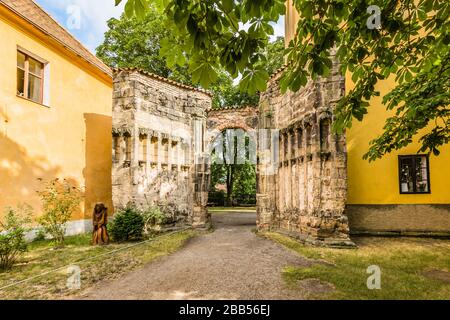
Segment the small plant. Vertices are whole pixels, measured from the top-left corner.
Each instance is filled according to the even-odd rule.
[[[46,234],[43,228],[39,228],[39,230],[38,228],[35,234],[35,236],[33,240],[34,242],[43,241],[46,239]]]
[[[149,235],[157,231],[158,227],[163,224],[167,221],[166,215],[162,212],[158,206],[151,206],[144,210],[143,210],[141,214],[142,214],[144,221],[144,233],[148,235]]]
[[[115,214],[114,218],[112,222],[108,224],[108,230],[110,235],[114,241],[118,241],[120,242],[124,241],[137,240],[141,239],[144,229],[145,222],[143,216],[139,210],[133,207],[129,206]]]
[[[28,205],[20,205],[17,209],[9,208],[6,210],[4,219],[0,223],[0,271],[5,271],[11,268],[16,262],[20,255],[27,251],[27,244],[25,236],[26,232],[30,230],[26,227],[31,221],[32,208]]]
[[[73,186],[65,179],[61,182],[58,178],[47,183],[46,184],[44,190],[38,192],[42,202],[44,213],[39,219],[38,221],[41,225],[45,233],[51,236],[55,247],[64,247],[64,242],[67,222],[69,221],[72,215],[79,206],[82,198],[82,191]]]

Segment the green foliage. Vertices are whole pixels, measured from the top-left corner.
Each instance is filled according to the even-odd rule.
[[[115,68],[134,67],[188,84],[192,84],[190,77],[185,69],[181,67],[168,67],[164,58],[160,56],[161,44],[170,41],[175,41],[168,30],[164,27],[164,18],[153,9],[148,11],[142,19],[130,18],[123,16],[119,19],[113,18],[108,21],[108,30],[105,34],[104,42],[96,49],[97,55],[102,60],[108,65]],[[183,62],[179,64],[183,67]],[[168,60],[168,65],[171,65]]]
[[[210,196],[218,201],[221,201],[217,193],[216,186],[219,184],[224,184],[227,190],[226,195],[225,206],[233,206],[233,199],[247,197],[247,196],[256,194],[256,175],[255,166],[247,160],[243,163],[238,163],[238,159],[244,159],[249,147],[249,139],[248,135],[244,135],[247,142],[244,148],[238,148],[237,141],[233,140],[231,135],[226,133],[228,132],[223,130],[221,137],[217,138],[216,143],[222,143],[222,154],[213,154],[211,169],[210,190]],[[231,153],[226,150],[234,149],[234,152]],[[235,159],[230,159],[231,155],[233,155]]]
[[[387,107],[395,112],[396,116],[387,120],[384,135],[371,142],[370,151],[364,156],[370,160],[374,160],[393,150],[402,148],[410,143],[413,137],[418,136],[422,152],[432,152],[438,154],[439,148],[449,141],[449,113],[448,84],[450,80],[449,46],[450,2],[437,0],[400,1],[395,0],[292,0],[300,16],[295,35],[285,52],[289,65],[280,83],[282,90],[297,90],[306,84],[308,79],[329,75],[332,65],[330,50],[337,47],[336,57],[340,62],[340,73],[350,72],[355,86],[340,100],[335,108],[336,119],[333,130],[339,134],[346,128],[350,128],[355,117],[360,122],[368,112],[369,101],[380,94],[375,87],[391,77],[395,77],[397,87],[383,99]],[[206,86],[218,77],[219,71],[222,67],[235,79],[242,73],[241,87],[251,93],[264,89],[269,76],[263,52],[269,43],[269,36],[274,33],[270,23],[275,23],[285,12],[285,0],[245,0],[241,1],[221,0],[192,0],[188,1],[170,0],[148,0],[148,4],[153,2],[167,18],[167,27],[174,36],[184,41],[164,52],[171,55],[184,53],[191,58],[188,63],[191,69],[196,71],[196,79]],[[368,29],[367,23],[374,13],[367,10],[370,5],[377,5],[381,10],[381,27]],[[143,7],[134,0],[128,0],[127,6],[135,8],[126,10],[129,16]],[[420,98],[411,104],[410,94],[420,92]],[[431,133],[423,133],[424,128],[430,129]],[[244,23],[249,29],[243,29]]]
[[[141,211],[141,214],[143,218],[144,222],[144,226],[143,230],[145,234],[149,235],[154,233],[162,224],[166,223],[167,219],[166,216],[161,210],[158,206],[151,206]]]
[[[0,271],[10,270],[20,256],[22,254],[27,251],[27,243],[25,237],[26,232],[29,230],[27,226],[31,221],[32,208],[27,205],[20,205],[17,209],[7,208],[4,219],[0,223]]]
[[[218,191],[213,189],[208,193],[208,203],[209,205],[220,206],[224,206],[225,204],[225,192],[222,190]]]
[[[164,15],[159,13],[154,6],[150,6],[143,17],[139,17],[123,15],[120,19],[113,18],[108,21],[109,30],[105,34],[105,40],[97,49],[97,56],[111,67],[136,67],[185,84],[194,86],[198,83],[202,83],[202,79],[211,77],[209,88],[214,93],[213,107],[218,108],[226,106],[257,105],[259,100],[259,94],[249,94],[240,90],[233,82],[232,78],[222,67],[218,67],[213,73],[204,57],[196,57],[204,61],[198,61],[194,64],[190,64],[191,57],[182,50],[183,39],[178,38],[167,27],[167,20]],[[262,54],[268,62],[262,68],[269,73],[279,68],[283,63],[283,39],[279,38],[268,46]]]
[[[67,224],[73,214],[80,205],[82,198],[82,191],[65,179],[61,181],[58,178],[45,183],[43,191],[38,191],[38,194],[41,200],[44,213],[38,220],[42,227],[44,232],[52,237],[55,247],[60,247],[64,246],[65,235]]]
[[[134,207],[128,206],[130,207],[125,208],[114,215],[113,221],[108,224],[108,230],[112,240],[120,242],[137,240],[141,239],[143,234],[145,223],[144,218],[140,211]]]
[[[46,234],[44,230],[42,229],[44,228],[39,228],[36,232],[35,236],[33,240],[33,242],[35,242],[44,241],[46,238]]]
[[[241,197],[256,194],[256,173],[255,166],[251,164],[248,160],[246,163],[237,165],[236,172],[235,182],[233,190],[233,197]]]

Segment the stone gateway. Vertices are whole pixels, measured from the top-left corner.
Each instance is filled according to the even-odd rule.
[[[343,95],[343,80],[335,66],[329,78],[312,81],[300,92],[281,95],[278,83],[280,72],[271,79],[268,91],[262,94],[259,107],[228,108],[220,110],[211,110],[211,95],[206,91],[190,87],[135,69],[121,69],[114,72],[113,141],[113,201],[116,209],[132,204],[138,207],[159,206],[166,212],[170,224],[177,226],[208,227],[211,219],[206,209],[209,185],[210,167],[210,144],[215,135],[226,129],[239,129],[250,133],[257,141],[254,158],[257,165],[258,180],[257,203],[257,225],[259,230],[278,230],[314,245],[350,246],[348,220],[344,213],[346,198],[346,162],[345,137],[330,134],[333,103]]]

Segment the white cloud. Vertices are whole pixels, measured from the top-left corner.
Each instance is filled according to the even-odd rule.
[[[75,6],[80,8],[81,14],[81,30],[68,30],[75,35],[92,51],[103,41],[104,33],[108,30],[107,23],[108,20],[113,17],[120,17],[123,11],[124,3],[116,7],[113,0],[39,0],[38,3],[44,7],[48,11],[54,10],[61,13],[61,15],[55,17],[64,27],[68,28],[67,21],[69,17],[67,14],[67,8]]]

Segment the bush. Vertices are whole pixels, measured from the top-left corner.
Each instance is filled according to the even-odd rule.
[[[64,240],[67,224],[75,210],[79,207],[82,197],[82,192],[77,188],[73,186],[66,180],[60,181],[56,179],[46,183],[44,190],[38,192],[42,202],[44,213],[39,219],[38,221],[42,226],[44,232],[52,237],[54,246],[59,247],[64,246]]]
[[[144,225],[145,225],[143,216],[136,208],[132,207],[128,207],[115,214],[113,221],[108,225],[108,230],[110,235],[114,241],[118,241],[120,242],[125,241],[136,240],[141,239],[144,229]]]
[[[33,240],[33,242],[35,242],[44,241],[46,238],[46,232],[42,229],[44,228],[40,228],[36,230],[35,236]]]
[[[31,207],[27,205],[21,205],[17,209],[9,208],[6,210],[4,219],[0,223],[0,271],[4,271],[10,269],[15,263],[21,254],[27,251],[27,243],[25,237],[26,232],[30,230],[26,226],[31,222],[31,218],[30,218],[32,211]],[[21,214],[16,213],[20,210]]]
[[[149,235],[157,231],[158,227],[163,224],[166,223],[167,219],[166,215],[162,212],[158,206],[151,206],[147,208],[148,209],[142,211],[141,213],[144,220],[144,233],[148,235]]]

